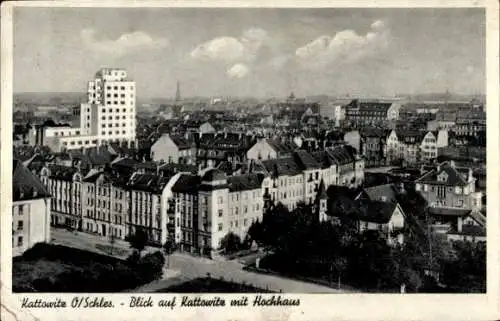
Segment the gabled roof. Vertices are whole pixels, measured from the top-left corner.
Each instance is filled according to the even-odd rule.
[[[50,197],[49,193],[40,180],[37,176],[32,173],[23,165],[21,161],[14,159],[13,162],[12,187],[12,192],[13,202]]]
[[[431,170],[415,181],[417,183],[425,183],[438,184],[452,186],[464,186],[468,184],[466,178],[454,167],[446,162],[439,165],[439,167]],[[438,180],[439,176],[446,177],[446,180]]]
[[[398,205],[397,203],[376,201],[372,201],[364,204],[365,205],[359,204],[359,209],[355,214],[356,219],[364,222],[368,222],[380,224],[387,224],[390,220],[395,210]]]
[[[246,174],[242,175],[232,176],[228,178],[229,190],[231,192],[250,190],[260,189],[262,185],[265,175],[260,173],[256,173],[252,174]]]
[[[170,137],[179,149],[188,149],[192,147],[192,143],[188,141],[188,140],[181,136],[175,135],[171,135]]]
[[[484,212],[484,214],[479,211],[471,211],[469,214],[480,226],[485,227],[486,227],[486,216]]]
[[[179,178],[177,180],[172,187],[172,192],[177,193],[188,193],[192,194],[197,192],[199,187],[201,183],[201,179],[198,175],[188,174],[180,174]]]
[[[151,192],[157,194],[163,193],[163,190],[169,181],[171,177],[167,177],[159,175],[153,174],[139,174],[135,173],[130,179],[127,185],[130,189]]]
[[[393,185],[394,184],[383,184],[385,185],[381,185],[370,187],[364,188],[363,191],[368,197],[371,201],[382,201],[383,198],[385,198],[385,202],[397,202],[397,198],[396,191]]]
[[[262,161],[262,163],[268,172],[275,177],[284,176],[293,176],[300,175],[302,172],[297,164],[292,157],[288,157],[284,158],[281,158]]]
[[[304,170],[319,169],[322,167],[320,163],[309,153],[303,150],[298,150],[294,152],[293,152],[292,156],[295,161],[298,165],[301,170]]]
[[[70,182],[74,180],[73,179],[74,174],[78,172],[78,169],[74,167],[63,166],[63,165],[50,164],[47,166],[50,172],[50,173],[49,177],[52,179],[66,181]]]
[[[267,140],[267,143],[279,154],[288,154],[295,150],[295,149],[299,147],[297,146],[292,142],[293,143],[284,143],[274,140]]]

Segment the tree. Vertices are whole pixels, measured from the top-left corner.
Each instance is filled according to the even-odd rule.
[[[261,222],[259,221],[254,221],[249,228],[247,234],[251,242],[255,242],[259,245],[263,244],[263,226]]]
[[[230,231],[227,235],[222,238],[221,243],[221,248],[225,254],[229,254],[233,253],[237,251],[241,248],[241,240],[239,236],[231,232]]]
[[[136,232],[128,237],[128,241],[130,244],[131,248],[135,249],[139,254],[144,250],[148,241],[148,236],[146,232],[142,229],[137,229]]]
[[[165,243],[163,247],[167,258],[167,268],[169,265],[169,255],[172,254],[172,253],[174,249],[174,242],[169,238],[168,238]]]
[[[348,266],[348,262],[346,258],[344,257],[339,256],[332,262],[332,266],[337,272],[337,286],[339,290],[341,286],[341,276],[344,271],[347,267]]]

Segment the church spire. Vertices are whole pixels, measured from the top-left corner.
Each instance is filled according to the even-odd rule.
[[[176,101],[180,101],[181,100],[180,87],[180,83],[181,82],[177,81],[177,86],[175,99]]]

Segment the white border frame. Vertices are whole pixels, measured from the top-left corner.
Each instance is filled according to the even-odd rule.
[[[500,318],[499,276],[500,268],[499,246],[500,242],[499,199],[495,196],[500,195],[498,168],[500,164],[499,149],[499,2],[494,0],[474,1],[449,0],[445,1],[432,0],[410,1],[379,0],[367,2],[361,0],[349,1],[306,1],[302,0],[294,1],[274,0],[270,3],[264,0],[206,1],[90,1],[57,1],[3,2],[1,9],[1,103],[0,152],[1,162],[0,173],[1,191],[0,195],[1,217],[1,286],[2,320],[66,320],[70,319],[89,320],[115,319],[138,320],[163,318],[179,320],[215,319],[232,320],[278,319],[283,320],[329,320],[333,319],[352,320],[382,319],[387,320],[491,320]],[[486,55],[487,85],[487,162],[488,166],[487,189],[490,196],[487,204],[488,218],[487,235],[488,253],[487,294],[439,294],[434,295],[418,294],[393,295],[385,294],[290,294],[289,297],[300,298],[301,306],[292,308],[283,307],[209,308],[177,308],[173,310],[160,308],[134,309],[126,307],[130,294],[96,295],[110,298],[115,302],[125,302],[125,306],[113,309],[58,309],[20,310],[20,301],[22,297],[51,299],[60,298],[72,299],[73,294],[40,294],[20,295],[11,293],[12,250],[10,233],[11,219],[12,144],[13,64],[13,25],[12,16],[14,7],[256,7],[297,8],[310,7],[389,8],[430,8],[485,7],[487,35]],[[149,294],[157,300],[174,296],[169,294]],[[223,295],[228,303],[229,298],[239,298],[239,294]],[[210,298],[216,295],[205,295]]]

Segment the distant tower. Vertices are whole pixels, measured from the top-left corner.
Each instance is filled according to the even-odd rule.
[[[177,87],[176,92],[175,101],[179,101],[181,100],[180,87],[180,83],[181,82],[177,81]]]

